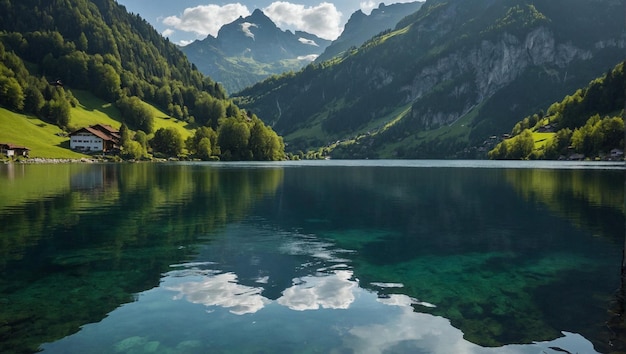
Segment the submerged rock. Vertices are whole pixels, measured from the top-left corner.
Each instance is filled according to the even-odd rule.
[[[184,354],[187,353],[194,353],[198,352],[198,350],[202,348],[202,342],[199,340],[188,340],[180,342],[176,347],[174,352]]]
[[[115,346],[115,353],[125,353],[135,348],[146,346],[148,343],[146,338],[137,336],[133,336],[125,339],[119,342]]]
[[[148,342],[143,346],[144,352],[145,353],[152,353],[156,352],[160,344],[158,341],[151,341],[149,342]]]

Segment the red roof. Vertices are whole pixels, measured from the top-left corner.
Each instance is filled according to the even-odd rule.
[[[88,127],[85,127],[77,130],[70,134],[70,136],[76,135],[77,134],[81,132],[87,132],[92,134],[104,140],[109,141],[113,141],[115,137],[102,131],[97,129],[92,126]]]
[[[2,146],[6,149],[17,150],[15,149],[26,150],[31,150],[24,146],[20,146],[10,143],[0,143],[0,146]]]
[[[100,130],[104,130],[109,132],[110,133],[115,134],[119,134],[119,130],[116,129],[109,125],[103,124],[96,124],[96,125],[89,126],[91,127]]]

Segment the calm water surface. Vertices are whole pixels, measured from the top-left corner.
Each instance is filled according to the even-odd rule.
[[[617,164],[536,163],[473,161],[325,161],[321,162],[241,163],[6,165],[0,166],[0,353],[264,353],[603,353],[624,351],[624,334],[614,319],[624,305],[619,300],[621,254],[624,246],[624,168]]]

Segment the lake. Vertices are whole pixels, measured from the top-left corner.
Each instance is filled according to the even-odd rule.
[[[307,161],[299,162],[260,163],[18,164],[0,165],[0,353],[244,353],[604,353],[626,351],[620,276],[625,234],[624,201],[625,169],[620,163],[453,161]]]

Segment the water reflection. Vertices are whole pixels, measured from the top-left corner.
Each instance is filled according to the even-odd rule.
[[[258,287],[250,287],[243,285],[237,283],[237,275],[233,273],[211,274],[206,274],[199,276],[191,276],[185,271],[185,279],[191,279],[180,284],[168,286],[164,288],[178,293],[173,299],[178,300],[183,298],[192,303],[208,306],[220,306],[228,309],[233,314],[240,315],[254,313],[261,309],[270,301],[262,296],[261,297],[262,288]],[[172,272],[169,276],[178,277],[182,275]],[[199,280],[192,280],[199,277]]]
[[[37,167],[22,166],[8,173],[5,183],[20,187],[10,190],[0,187],[0,249],[0,352],[33,352],[41,345],[46,352],[253,352],[260,348],[274,352],[341,352],[530,353],[610,351],[603,321],[618,280],[624,221],[622,210],[623,183],[621,174],[607,171],[546,171],[497,169],[342,166],[335,164],[329,167],[318,166],[243,168],[227,164],[57,166]],[[39,199],[36,194],[44,174],[50,183]]]
[[[239,223],[228,227],[224,230],[225,234],[200,251],[201,258],[188,264],[179,265],[185,269],[166,273],[167,278],[185,278],[187,281],[174,285],[168,285],[166,289],[177,292],[176,299],[184,298],[193,303],[228,308],[231,313],[238,314],[254,313],[260,310],[274,299],[262,295],[271,295],[270,284],[284,284],[279,288],[280,296],[274,298],[276,303],[295,311],[315,310],[320,308],[331,309],[347,309],[354,300],[354,289],[358,286],[344,256],[352,251],[337,248],[334,244],[320,239],[314,236],[265,228],[249,223]],[[283,268],[265,267],[274,263],[292,264]],[[285,284],[285,279],[295,274],[303,275],[290,278],[290,287]],[[242,274],[245,278],[240,280],[237,273]],[[243,285],[242,281],[248,284],[255,284],[258,286]],[[218,256],[220,261],[214,262]]]
[[[399,314],[391,321],[354,327],[349,331],[350,336],[346,338],[345,345],[355,353],[375,354],[380,353],[447,353],[470,354],[501,354],[570,353],[597,353],[591,343],[579,334],[563,332],[561,337],[551,341],[537,342],[527,345],[508,345],[490,348],[485,348],[470,342],[465,339],[462,331],[452,326],[448,319],[423,313],[416,313],[410,305],[414,302],[404,295],[396,295],[389,301],[383,301],[388,305],[396,306],[401,309]]]
[[[122,353],[150,352],[156,348],[163,352],[178,352],[184,347],[191,353],[226,350],[242,353],[255,352],[260,348],[273,352],[402,353],[549,353],[568,352],[595,353],[592,343],[577,333],[562,332],[553,340],[522,345],[503,345],[486,348],[469,341],[463,332],[444,317],[423,312],[436,306],[404,294],[404,284],[388,282],[370,282],[368,290],[355,278],[354,270],[340,255],[356,255],[331,242],[294,232],[279,231],[262,227],[264,220],[254,219],[224,229],[189,262],[175,265],[162,278],[160,287],[139,294],[136,302],[117,309],[101,322],[85,326],[81,332],[54,343],[47,344],[42,347],[46,353],[62,353],[69,347],[81,351],[98,342],[98,352],[105,353],[111,351]],[[300,273],[275,301],[263,295],[263,287],[274,279]],[[271,271],[263,266],[283,257],[293,260],[292,267]],[[253,276],[252,268],[263,273],[264,277]],[[236,247],[240,252],[233,257],[230,247]],[[198,306],[206,307],[206,311],[199,311]],[[180,306],[181,301],[193,306]],[[248,285],[255,280],[256,286]]]
[[[185,299],[191,303],[209,306],[219,306],[228,309],[232,314],[241,315],[255,313],[272,301],[261,295],[263,288],[246,286],[238,283],[236,274],[232,273],[209,274],[220,271],[205,271],[199,280],[189,280],[177,285],[169,285],[164,288],[178,293],[174,296],[175,300]],[[283,295],[276,302],[295,311],[316,310],[320,308],[333,309],[347,309],[355,299],[353,291],[357,284],[352,278],[352,271],[342,270],[328,274],[294,279],[294,285],[283,291]],[[191,276],[185,271],[185,279],[199,278],[197,276]],[[168,276],[177,277],[182,275],[169,272]]]
[[[347,309],[355,301],[354,289],[358,284],[352,280],[353,275],[352,271],[346,270],[335,270],[329,274],[321,276],[310,276],[294,279],[294,285],[283,292],[283,296],[277,300],[278,303],[296,311],[315,310],[320,308],[331,309]]]
[[[162,272],[190,255],[198,238],[246,214],[256,200],[274,193],[282,178],[282,169],[249,170],[244,173],[229,173],[200,166],[155,165],[151,164],[107,165],[70,164],[58,165],[9,165],[0,166],[0,306],[0,352],[35,352],[41,343],[61,338],[78,330],[83,324],[98,321],[121,304],[133,301],[136,293],[157,286]]]

